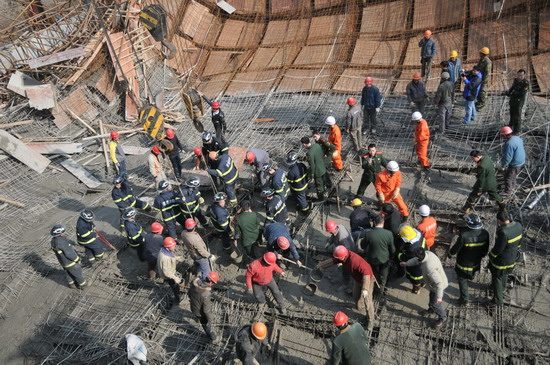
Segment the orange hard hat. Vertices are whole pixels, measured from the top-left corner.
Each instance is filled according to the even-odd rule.
[[[333,324],[338,327],[340,327],[349,322],[349,318],[344,312],[340,311],[339,311],[335,313],[333,317]]]
[[[423,34],[424,36],[429,37],[433,34],[432,33],[431,30],[428,29],[424,31]]]
[[[325,230],[330,233],[332,233],[336,231],[337,227],[337,225],[335,221],[331,220],[327,220],[325,224]]]
[[[113,139],[118,139],[120,135],[118,131],[111,131],[110,134],[110,138]]]
[[[348,106],[354,106],[357,102],[357,100],[353,97],[349,97],[346,102]]]
[[[170,237],[166,237],[163,241],[163,246],[166,248],[172,248],[176,246],[176,242],[174,238]]]
[[[153,154],[157,155],[161,153],[160,149],[157,145],[153,145],[155,146],[152,146],[151,151]]]
[[[202,154],[202,150],[201,148],[197,146],[198,147],[194,147],[194,151],[193,149],[195,156],[200,157]]]
[[[275,253],[271,252],[267,252],[263,255],[263,259],[268,265],[272,265],[276,263],[277,258]]]
[[[340,261],[344,261],[347,258],[349,254],[349,250],[344,246],[342,245],[340,245],[336,247],[333,252],[333,257],[338,260]]]
[[[246,162],[248,162],[251,166],[254,162],[255,158],[255,154],[251,151],[247,151],[246,154],[245,158]]]
[[[412,76],[412,79],[415,80],[420,80],[421,78],[421,73],[419,72],[414,72]]]
[[[192,218],[187,218],[184,223],[185,229],[188,230],[192,230],[196,225],[196,221]]]
[[[175,134],[173,129],[166,129],[166,132],[165,133],[167,137],[171,139],[174,138]]]
[[[162,233],[164,228],[162,224],[158,222],[153,222],[150,228],[152,233],[156,234],[160,234]]]
[[[216,110],[220,108],[220,103],[218,101],[214,101],[211,106],[212,108],[212,109]]]
[[[500,133],[501,135],[505,135],[512,134],[513,132],[512,128],[509,126],[503,126],[502,128],[501,126]]]
[[[363,82],[367,85],[372,85],[373,83],[373,78],[371,77],[366,77],[365,81]]]
[[[286,250],[290,247],[290,243],[288,239],[286,237],[282,236],[281,236],[277,238],[277,244],[281,250]]]
[[[253,336],[257,339],[261,341],[263,341],[267,336],[267,328],[265,324],[261,322],[254,322],[251,326],[251,331]]]
[[[209,271],[208,277],[211,282],[215,283],[219,282],[220,277],[218,273],[213,271],[211,271],[210,273]]]

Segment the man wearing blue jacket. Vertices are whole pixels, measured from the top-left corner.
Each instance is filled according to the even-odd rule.
[[[293,241],[286,225],[278,222],[274,222],[266,225],[263,234],[267,244],[267,251],[275,252],[284,256],[288,255],[296,262],[298,266],[302,266],[299,254]]]
[[[431,71],[432,58],[436,55],[436,47],[435,43],[431,37],[432,33],[429,29],[424,31],[423,38],[419,41],[418,45],[421,49],[421,75],[425,82],[429,78]]]
[[[464,124],[469,124],[474,121],[477,114],[476,110],[475,105],[476,100],[481,88],[482,79],[482,75],[477,66],[474,66],[473,70],[467,74],[463,74],[462,77],[465,85],[464,86],[463,96],[466,101],[466,107],[464,119]]]
[[[505,169],[504,184],[505,186],[504,195],[509,195],[513,193],[516,187],[517,176],[521,168],[525,164],[526,154],[522,138],[518,136],[513,135],[512,127],[505,126],[500,129],[500,134],[506,141],[502,149],[501,164],[502,168]]]
[[[363,124],[362,128],[364,135],[368,130],[372,134],[376,134],[376,129],[377,119],[376,121],[377,114],[380,110],[382,100],[380,92],[378,88],[373,85],[373,78],[368,76],[365,80],[365,85],[362,90],[361,103],[362,108],[363,106]]]

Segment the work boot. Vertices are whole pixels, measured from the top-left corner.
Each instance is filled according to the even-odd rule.
[[[426,309],[423,309],[418,311],[418,314],[424,317],[425,317],[431,314],[432,312],[433,314],[433,310],[430,308]]]
[[[467,214],[471,213],[472,209],[470,205],[469,204],[465,204],[462,208],[461,210],[465,213],[463,214]]]
[[[73,283],[69,283],[68,286],[68,287],[72,289],[76,289],[77,288],[74,282]]]
[[[469,300],[463,298],[459,298],[458,303],[459,306],[463,307],[467,307],[469,303]]]
[[[499,202],[501,203],[497,203],[499,208],[499,211],[505,211],[506,209],[506,204],[503,202]]]
[[[413,285],[411,291],[414,294],[418,294],[422,286],[420,285]]]
[[[439,318],[438,320],[434,322],[433,327],[436,328],[440,328],[444,325],[447,320],[447,318]]]

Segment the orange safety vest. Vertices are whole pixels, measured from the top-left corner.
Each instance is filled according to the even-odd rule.
[[[430,248],[434,244],[437,231],[437,223],[434,217],[427,216],[429,217],[424,217],[417,227],[418,230],[421,231],[426,241],[427,248]]]

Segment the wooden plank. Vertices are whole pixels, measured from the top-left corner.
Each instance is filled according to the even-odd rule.
[[[27,147],[36,152],[42,154],[66,154],[81,153],[83,150],[83,144],[81,143],[59,142],[61,143],[26,143]]]
[[[51,84],[45,84],[43,85],[35,86],[26,88],[26,95],[29,100],[29,106],[35,109],[40,110],[55,108],[56,104],[55,90]]]
[[[108,43],[109,51],[118,81],[125,81],[125,79],[133,78],[137,77],[134,62],[132,57],[133,55],[131,44],[127,36],[122,31],[117,33],[110,33],[109,38],[112,46]],[[116,60],[118,57],[118,63]]]
[[[101,148],[102,148],[105,161],[106,165],[106,169],[109,176],[111,173],[111,160],[110,162],[108,151],[107,144],[104,138],[102,138],[101,141]],[[104,126],[102,121],[100,119],[99,121],[99,130],[101,134],[104,134],[105,132]]]
[[[72,159],[69,158],[61,162],[61,165],[65,168],[72,174],[76,177],[88,187],[93,189],[99,187],[102,183],[98,180],[87,170],[79,164]]]
[[[10,155],[26,165],[33,170],[39,173],[43,172],[51,162],[49,159],[34,151],[29,148],[21,141],[9,133],[3,130],[0,130],[0,148]]]
[[[11,199],[5,196],[1,195],[0,196],[0,202],[3,202],[8,204],[13,205],[20,208],[24,208],[25,206],[24,204],[17,201]]]
[[[36,58],[32,59],[26,61],[29,66],[30,67],[35,69],[41,67],[61,62],[80,57],[84,56],[85,52],[85,47],[76,47],[49,55]]]
[[[277,120],[274,118],[257,118],[253,121],[260,123],[270,122],[274,122]]]
[[[123,145],[125,146],[121,146],[125,155],[141,155],[145,154],[151,150],[148,148],[136,146],[129,146]],[[98,151],[99,152],[103,152],[103,147],[100,147]]]
[[[105,37],[101,35],[101,38],[98,38],[99,43],[97,44],[92,53],[90,57],[81,65],[79,70],[74,73],[64,85],[65,87],[73,85],[83,73],[87,70],[89,66],[95,59],[101,50],[102,47],[105,42]]]
[[[21,120],[23,121],[14,122],[10,123],[0,124],[0,129],[6,129],[14,127],[23,125],[27,125],[32,124],[33,120]]]

